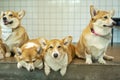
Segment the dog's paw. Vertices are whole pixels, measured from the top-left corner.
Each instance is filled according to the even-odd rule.
[[[10,51],[9,53],[8,51],[5,55],[5,57],[10,57],[11,55]]]
[[[22,65],[19,63],[17,63],[17,67],[18,69],[22,68]]]
[[[66,66],[64,69],[63,67],[60,71],[61,75],[64,76],[66,72],[66,68],[67,70]]]
[[[45,74],[48,76],[50,72],[50,69],[45,69]]]
[[[90,59],[86,59],[86,64],[92,64],[92,60]]]
[[[4,58],[3,54],[0,54],[0,59],[3,59]]]
[[[106,64],[106,61],[103,59],[99,59],[98,62],[102,64]]]

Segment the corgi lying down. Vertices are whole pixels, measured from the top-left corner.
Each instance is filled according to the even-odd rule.
[[[67,68],[68,64],[70,64],[70,63],[74,57],[75,52],[75,48],[73,44],[72,43],[72,37],[70,36],[67,37],[61,40],[57,39],[53,39],[49,41],[45,41],[45,40],[40,43],[43,43],[44,51],[45,49],[44,54],[44,63],[45,67],[44,65],[45,74],[48,75],[50,73],[50,69],[54,70],[55,71],[61,70],[60,71],[60,72],[62,76],[65,75]]]
[[[81,58],[86,58],[86,63],[89,64],[90,64],[94,61],[92,60],[96,60],[100,63],[104,64],[107,62],[102,58],[105,57],[107,59],[113,59],[113,57],[111,56],[107,56],[106,53],[107,48],[109,43],[111,40],[111,32],[112,28],[115,24],[115,22],[110,18],[114,15],[114,11],[113,10],[109,11],[104,11],[100,10],[96,11],[94,8],[94,6],[90,6],[90,10],[91,18],[89,25],[86,27],[82,33],[82,35],[81,35],[76,47],[76,55]]]
[[[43,68],[43,62],[42,57],[43,59],[42,55],[43,49],[40,43],[42,39],[43,38],[37,38],[39,39],[34,39],[30,40],[26,43],[20,48],[19,47],[15,48],[14,49],[15,54],[16,52],[15,56],[17,60],[18,64],[17,62],[17,67],[19,68],[23,67],[27,69],[28,71],[32,71],[36,68],[41,69]]]
[[[7,10],[9,11],[1,12],[0,24],[1,30],[1,34],[0,34],[2,37],[3,42],[8,46],[9,50],[9,51],[13,52],[13,47],[17,46],[20,47],[26,42],[29,40],[28,36],[24,28],[24,27],[21,26],[21,21],[25,14],[25,11],[22,10],[18,12]],[[11,55],[10,53],[9,56]]]

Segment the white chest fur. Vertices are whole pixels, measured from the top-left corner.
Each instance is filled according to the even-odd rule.
[[[91,33],[90,35],[86,36],[87,44],[88,48],[91,52],[94,57],[96,57],[100,56],[103,52],[104,51],[105,51],[110,41],[110,39],[107,39],[103,37],[97,36]]]
[[[4,25],[2,25],[2,30],[1,28],[2,32],[2,38],[4,41],[7,40],[12,33],[12,29],[7,27]]]
[[[49,67],[53,69],[55,71],[57,71],[62,68],[66,66],[67,66],[68,62],[68,57],[67,52],[66,54],[62,56],[59,60],[53,58],[49,55],[46,55],[45,57],[45,61]]]

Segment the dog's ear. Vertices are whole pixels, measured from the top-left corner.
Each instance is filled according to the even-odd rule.
[[[38,47],[37,49],[37,53],[40,54],[42,51],[41,47]]]
[[[18,12],[18,16],[20,20],[21,19],[24,17],[25,13],[25,12],[26,11],[22,10]]]
[[[1,15],[2,17],[4,13],[4,12],[2,10]]]
[[[114,17],[115,12],[114,8],[113,10],[111,10],[109,11],[112,17],[113,15]]]
[[[42,48],[45,49],[47,45],[47,40],[43,38],[40,38],[39,41],[41,45]]]
[[[22,50],[18,47],[14,48],[14,51],[17,56],[20,56],[22,54]]]
[[[64,38],[63,41],[64,45],[68,45],[67,46],[72,42],[72,36],[68,36]]]
[[[96,14],[97,12],[95,9],[93,5],[90,5],[90,14],[92,19]]]

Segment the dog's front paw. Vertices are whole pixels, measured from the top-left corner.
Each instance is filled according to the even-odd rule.
[[[11,55],[10,51],[9,53],[8,51],[5,55],[5,57],[10,57]]]
[[[92,60],[90,59],[86,59],[86,64],[92,64]]]
[[[106,64],[106,61],[102,58],[101,58],[97,61],[102,64]]]
[[[60,71],[61,75],[64,76],[66,72],[66,68],[67,70],[66,66],[64,69],[63,67]]]
[[[48,76],[50,72],[50,69],[45,69],[45,74]]]
[[[17,63],[17,67],[18,69],[22,68],[22,65],[19,63]]]
[[[4,58],[3,54],[0,54],[0,59],[3,59]]]

